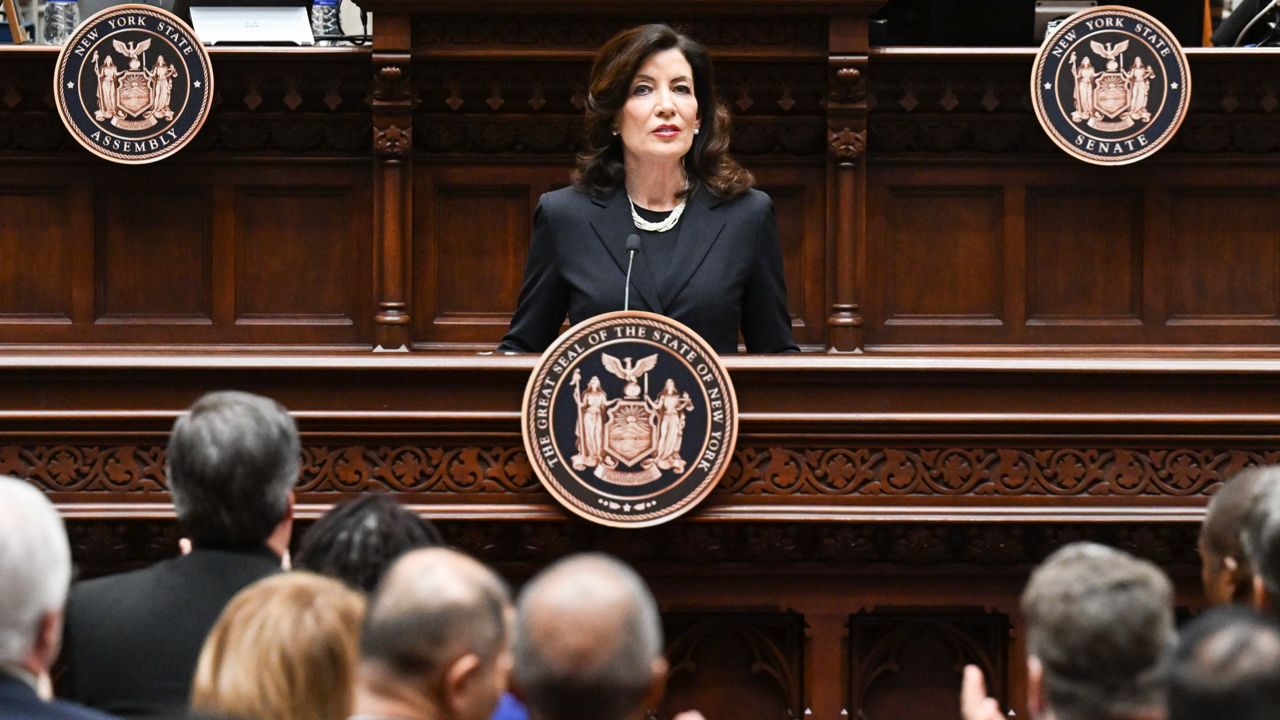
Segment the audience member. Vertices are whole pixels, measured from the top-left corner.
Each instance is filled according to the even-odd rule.
[[[340,579],[355,588],[370,594],[387,568],[405,551],[417,548],[444,545],[437,529],[428,521],[401,506],[393,497],[386,495],[366,495],[358,499],[334,507],[305,532],[295,560],[295,567]]]
[[[463,554],[440,548],[412,550],[393,564],[371,599],[361,638],[361,662],[358,670],[354,720],[384,718],[407,720],[488,720],[508,682],[511,666],[509,628],[511,609],[509,590],[491,570]]]
[[[661,699],[668,665],[663,656],[663,636],[656,602],[640,577],[629,567],[606,555],[586,554],[563,559],[536,576],[523,590],[518,601],[515,653],[515,684],[534,720],[630,720],[640,718]]]
[[[1032,718],[1059,720],[1160,720],[1165,716],[1164,665],[1175,639],[1171,583],[1157,566],[1118,550],[1092,543],[1074,543],[1055,552],[1034,571],[1022,596],[1021,606],[1027,629],[1027,702]],[[961,698],[963,720],[1005,720],[995,700],[987,697],[982,675],[975,666],[966,666]]]
[[[1253,570],[1243,546],[1242,533],[1246,518],[1262,488],[1280,476],[1265,468],[1250,468],[1232,477],[1210,501],[1201,528],[1198,546],[1202,564],[1202,578],[1206,597],[1212,605],[1219,605],[1234,602],[1251,602],[1253,597]]]
[[[1256,608],[1273,616],[1280,614],[1280,466],[1273,466],[1257,471],[1267,476],[1245,520],[1243,532],[1245,551],[1253,570],[1253,603]]]
[[[330,578],[303,572],[293,572],[258,580],[233,597],[206,639],[195,673],[191,704],[193,710],[232,715],[247,720],[279,720],[283,718],[305,718],[309,720],[344,720],[351,714],[355,668],[358,656],[359,630],[366,609],[363,595]]]
[[[1196,618],[1183,629],[1171,663],[1169,678],[1169,720],[1274,720],[1280,717],[1280,624],[1250,608],[1238,606],[1210,609]]]
[[[99,720],[109,716],[73,704],[41,697],[41,688],[47,688],[50,668],[58,654],[63,615],[71,574],[70,549],[62,521],[56,510],[37,489],[20,480],[0,476],[0,717],[10,720],[42,720],[46,719]]]
[[[299,472],[300,446],[295,424],[285,409],[270,399],[243,393],[221,392],[204,396],[176,421],[169,442],[166,468],[175,513],[194,549],[188,554],[141,570],[80,583],[73,588],[67,611],[66,641],[67,671],[63,685],[66,696],[116,714],[130,717],[172,714],[185,708],[197,659],[206,636],[230,598],[250,583],[279,571],[291,537],[293,490]]]

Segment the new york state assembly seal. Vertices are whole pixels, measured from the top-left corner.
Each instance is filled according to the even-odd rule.
[[[154,162],[177,152],[194,138],[208,116],[213,96],[213,76],[209,55],[189,26],[172,13],[152,6],[131,4],[109,8],[88,18],[65,44],[56,63],[54,95],[60,116],[75,140],[95,155],[117,163],[136,164]]]
[[[737,435],[737,403],[732,384],[718,356],[702,338],[678,322],[656,314],[640,312],[614,312],[586,320],[562,335],[543,355],[529,379],[522,404],[522,429],[525,448],[536,475],[553,497],[573,513],[597,523],[617,527],[641,527],[661,524],[691,510],[711,492],[729,465]]]
[[[1177,39],[1159,21],[1142,12],[1119,6],[1101,6],[1072,15],[1044,42],[1037,56],[1030,83],[1036,115],[1047,135],[1064,151],[1086,162],[1102,165],[1121,165],[1136,162],[1157,152],[1173,138],[1187,114],[1192,83],[1186,56]]]

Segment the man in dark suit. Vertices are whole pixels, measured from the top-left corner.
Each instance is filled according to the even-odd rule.
[[[0,718],[7,720],[109,720],[109,716],[66,702],[46,700],[50,667],[58,653],[64,606],[71,574],[70,550],[62,521],[53,505],[35,488],[20,480],[0,476]]]
[[[285,409],[270,399],[243,393],[224,392],[205,395],[175,422],[167,452],[167,475],[176,515],[193,547],[190,553],[142,570],[76,584],[68,604],[65,643],[67,666],[62,692],[71,699],[126,717],[149,717],[174,714],[187,706],[193,672],[205,637],[228,601],[244,586],[279,571],[291,537],[293,490],[299,472],[300,448],[296,425]]]

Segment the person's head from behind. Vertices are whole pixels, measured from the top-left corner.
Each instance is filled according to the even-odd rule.
[[[589,717],[598,720],[626,720],[642,716],[647,706],[659,701],[666,675],[661,623],[656,602],[641,578],[630,567],[603,554],[584,554],[563,559],[536,576],[522,591],[518,600],[515,681],[535,720],[572,720]]]
[[[291,520],[292,490],[297,481],[300,463],[300,444],[296,426],[288,411],[271,399],[242,392],[213,392],[202,397],[175,422],[168,445],[166,469],[177,517],[195,547],[247,547],[263,544],[275,535],[283,534],[286,543]]]
[[[365,495],[359,499],[336,506],[306,531],[293,566],[337,578],[367,593],[373,591],[378,581],[395,559],[408,550],[441,545],[443,541],[437,529],[428,521],[401,506],[393,497],[386,495]]]
[[[510,594],[502,580],[490,569],[461,553],[439,547],[409,551],[393,564],[379,584],[371,600],[361,638],[360,695],[382,710],[357,707],[359,714],[478,720],[488,719],[508,685],[511,666],[509,619],[511,611]],[[390,712],[387,707],[404,708],[398,712]]]
[[[297,572],[269,577],[249,585],[232,599],[207,637],[197,664],[191,698],[192,709],[250,720],[276,720],[280,718],[307,718],[317,720],[345,720],[351,713],[360,626],[366,606],[362,595],[337,581],[309,573]]]
[[[1020,601],[1027,628],[1028,678],[1028,703],[1034,716],[1066,720],[1113,720],[1162,717],[1164,710],[1163,667],[1175,638],[1171,582],[1157,566],[1115,549],[1092,543],[1073,543],[1053,553],[1034,571]]]
[[[1202,564],[1202,579],[1206,596],[1211,604],[1218,605],[1234,602],[1251,602],[1253,595],[1253,569],[1245,550],[1242,535],[1246,519],[1262,489],[1268,485],[1280,482],[1280,468],[1251,468],[1234,475],[1210,501],[1201,527],[1198,546]]]
[[[58,653],[62,626],[62,616],[71,578],[71,561],[69,545],[62,520],[55,508],[36,488],[21,480],[0,475],[0,668],[13,668],[38,676],[48,671]]]
[[[575,182],[595,196],[605,196],[623,184],[628,165],[657,161],[681,164],[689,181],[701,181],[721,197],[732,197],[752,187],[753,176],[728,156],[730,119],[716,92],[712,64],[706,50],[696,41],[664,24],[648,24],[625,29],[606,42],[597,53],[591,69],[586,107],[587,150],[579,158]]]
[[[1187,624],[1181,633],[1169,670],[1169,720],[1274,720],[1280,717],[1280,624],[1243,605],[1210,609]]]
[[[1280,615],[1280,481],[1270,481],[1270,477],[1280,477],[1280,466],[1272,466],[1259,471],[1268,474],[1268,481],[1264,481],[1245,519],[1243,534],[1245,552],[1253,571],[1253,605],[1260,610],[1273,616]]]

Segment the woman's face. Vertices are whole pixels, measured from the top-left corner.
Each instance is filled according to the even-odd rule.
[[[694,131],[699,125],[697,100],[694,91],[692,68],[681,51],[675,47],[650,54],[631,81],[627,100],[615,119],[627,160],[650,161],[664,159],[678,160],[688,153],[693,143]]]

